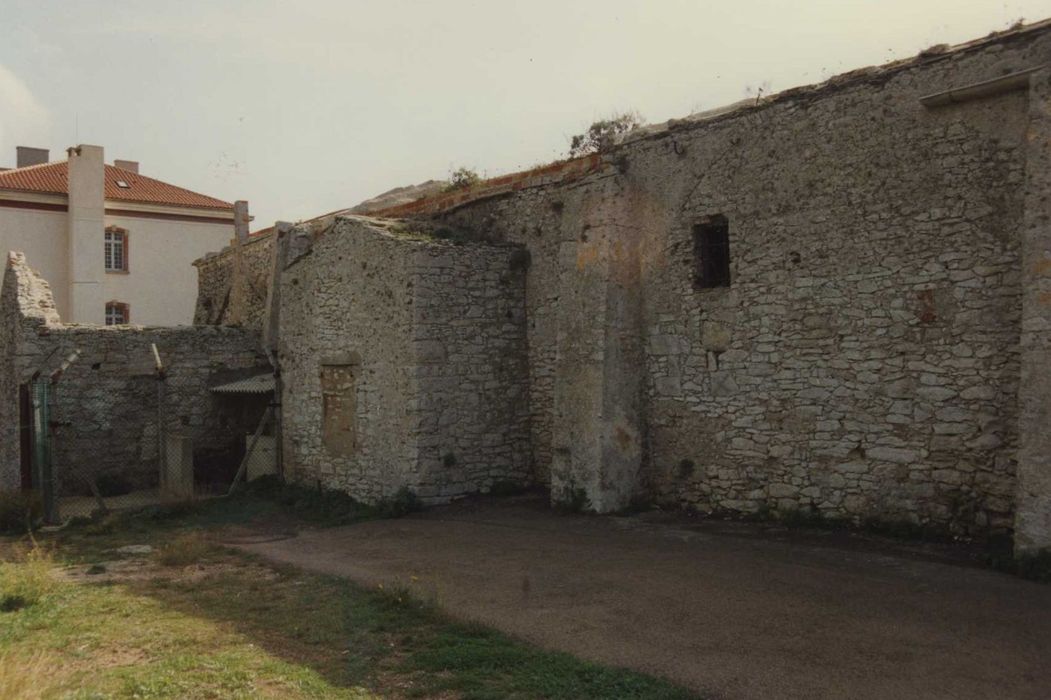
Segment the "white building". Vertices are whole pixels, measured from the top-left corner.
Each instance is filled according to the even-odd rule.
[[[0,170],[0,252],[11,250],[25,252],[28,263],[50,283],[60,315],[69,323],[179,325],[192,322],[197,286],[193,260],[229,245],[235,234],[235,217],[241,230],[247,231],[247,203],[232,204],[140,175],[138,163],[120,160],[105,165],[102,146],[81,145],[67,150],[68,160],[48,163],[48,150],[18,147],[16,169]]]

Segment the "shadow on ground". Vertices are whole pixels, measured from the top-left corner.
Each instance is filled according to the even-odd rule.
[[[113,559],[117,545],[146,543],[169,548],[187,535],[177,519],[163,524],[96,533],[71,533],[66,539],[66,551],[77,553],[82,563],[71,574],[81,585],[118,585],[132,595],[160,602],[164,608],[198,620],[212,621],[244,638],[276,658],[317,671],[329,684],[352,691],[366,686],[384,697],[551,698],[613,697],[622,698],[688,698],[693,694],[660,679],[573,658],[569,654],[532,647],[484,626],[450,620],[433,601],[409,595],[411,577],[402,585],[383,582],[359,586],[337,576],[305,571],[248,554],[213,549],[182,556],[168,550]],[[243,547],[295,542],[294,522],[260,505],[249,525],[223,525],[211,535]],[[194,513],[183,524],[227,521],[212,513]]]
[[[1045,651],[1051,648],[1051,588],[973,566],[970,552],[934,545],[899,545],[845,535],[785,533],[758,526],[652,521],[646,518],[555,515],[532,501],[513,500],[452,506],[393,520],[366,522],[347,527],[304,531],[293,539],[238,545],[246,551],[314,572],[346,577],[367,586],[401,585],[462,619],[483,623],[548,648],[673,679],[703,694],[731,698],[788,697],[986,697],[1047,698],[1051,686]]]

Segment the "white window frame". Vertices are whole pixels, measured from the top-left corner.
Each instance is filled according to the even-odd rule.
[[[128,273],[128,231],[118,227],[106,227],[104,241],[104,263],[106,272],[114,273]]]
[[[117,301],[111,301],[106,303],[105,308],[105,325],[109,326],[114,325],[124,325],[129,323],[130,319],[130,305],[126,303]]]

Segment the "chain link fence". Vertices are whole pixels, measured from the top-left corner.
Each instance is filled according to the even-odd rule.
[[[220,496],[231,493],[237,482],[279,472],[273,374],[257,370],[224,383],[195,367],[163,367],[158,356],[155,370],[151,374],[138,369],[101,373],[92,381],[63,381],[62,372],[34,380],[29,386],[34,480],[44,501],[45,520],[53,524],[74,517],[88,517],[104,512]]]

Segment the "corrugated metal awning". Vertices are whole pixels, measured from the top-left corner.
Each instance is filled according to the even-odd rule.
[[[270,373],[257,375],[239,380],[216,386],[209,390],[216,393],[233,394],[261,394],[272,393],[275,387],[274,376]]]

